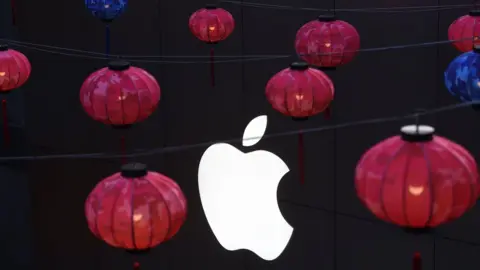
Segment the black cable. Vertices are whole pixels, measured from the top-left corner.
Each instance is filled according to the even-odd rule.
[[[93,52],[53,46],[47,45],[24,42],[7,39],[0,39],[0,41],[7,43],[12,46],[59,55],[83,58],[89,59],[108,60],[109,58],[105,57],[103,53]],[[204,58],[210,56],[187,56],[183,55],[177,56],[165,56],[153,55],[149,56],[143,55],[139,56],[125,55],[109,55],[113,58],[120,58],[124,60],[132,62],[147,63],[170,64],[209,64],[213,61],[176,61],[133,59],[131,58],[175,58]],[[446,40],[418,43],[371,48],[360,49],[355,52],[376,52],[399,49],[415,48],[438,45],[467,40],[471,40],[471,38],[465,38],[457,40]],[[284,55],[247,55],[242,59],[218,60],[212,62],[217,63],[234,63],[280,59],[293,58],[298,58],[298,56],[311,55],[331,55],[336,53],[314,53],[316,54]],[[228,56],[219,56],[216,58],[241,58],[241,56],[235,55]],[[56,51],[55,50],[60,50],[74,52],[76,53],[68,53]],[[42,49],[44,48],[49,48],[54,50]],[[351,51],[346,51],[346,53],[353,52]]]
[[[370,218],[362,217],[347,213],[339,212],[337,211],[335,214],[343,217],[352,219],[371,223],[380,225],[394,229],[398,232],[404,232],[397,227],[396,227],[391,224],[385,222],[381,220],[374,218]],[[302,203],[300,203],[286,199],[278,199],[279,203],[283,203],[312,210],[324,212],[330,214],[334,214],[333,210],[324,207],[314,206]],[[467,245],[475,247],[480,247],[480,243],[474,242],[468,240],[452,238],[447,236],[441,235],[435,232],[433,234],[436,238],[440,238],[444,240],[461,243]]]
[[[138,149],[129,154],[119,153],[111,153],[101,152],[97,153],[75,154],[42,155],[32,156],[20,156],[0,157],[0,161],[31,161],[40,160],[63,159],[110,159],[139,157],[183,151],[203,147],[208,147],[216,143],[232,143],[241,142],[244,140],[256,140],[260,138],[256,136],[257,137],[243,138],[237,138],[225,140],[210,141],[193,144],[165,147],[150,149]],[[264,139],[296,135],[301,134],[320,132],[329,130],[353,127],[365,125],[401,121],[407,119],[412,119],[418,115],[430,115],[450,111],[475,105],[480,105],[480,102],[467,102],[463,103],[445,106],[430,110],[401,116],[388,117],[368,119],[320,127],[282,132],[263,135]]]
[[[403,13],[438,11],[444,10],[463,9],[471,8],[471,4],[459,4],[455,5],[441,5],[419,6],[392,7],[379,8],[375,7],[370,8],[350,9],[335,9],[336,12],[357,12],[380,13]],[[260,3],[252,2],[245,2],[226,0],[221,0],[220,3],[226,3],[245,6],[252,7],[272,9],[297,10],[304,11],[327,12],[332,11],[328,9],[324,9],[305,7],[298,7],[282,5],[276,5]]]

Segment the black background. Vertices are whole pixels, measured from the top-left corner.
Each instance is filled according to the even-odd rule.
[[[318,116],[299,124],[273,111],[264,96],[264,86],[271,76],[288,65],[293,59],[269,60],[216,65],[217,86],[213,89],[209,86],[209,69],[207,64],[136,64],[152,73],[158,79],[163,92],[158,110],[146,121],[127,131],[118,131],[91,120],[82,110],[78,95],[81,84],[88,75],[106,64],[105,60],[94,60],[21,49],[31,60],[33,71],[28,84],[8,96],[10,123],[14,140],[10,149],[1,149],[2,155],[119,151],[119,136],[125,135],[130,149],[183,145],[240,137],[247,123],[256,116],[266,113],[269,117],[268,133],[272,133],[357,120],[410,113],[417,108],[432,108],[456,103],[443,86],[443,70],[458,53],[449,44],[440,46],[362,53],[351,63],[330,74],[337,89],[331,121]],[[393,226],[376,221],[357,200],[353,184],[353,170],[361,154],[379,140],[394,135],[406,121],[363,126],[305,135],[306,151],[306,184],[300,185],[298,180],[296,136],[289,136],[263,140],[254,147],[269,150],[283,158],[291,169],[279,186],[278,195],[281,209],[286,219],[295,229],[292,239],[280,258],[266,263],[248,251],[227,252],[216,241],[201,210],[196,179],[199,159],[206,147],[135,159],[173,178],[179,183],[189,201],[189,219],[174,239],[161,245],[140,260],[145,270],[162,269],[248,270],[261,269],[321,269],[355,270],[359,269],[400,270],[411,269],[411,257],[415,251],[422,252],[425,270],[477,269],[480,248],[468,243],[480,243],[480,218],[477,207],[459,220],[440,228],[436,239],[432,235],[412,236]],[[0,166],[2,186],[0,190],[2,261],[12,269],[84,270],[131,269],[132,257],[121,250],[115,250],[93,237],[86,226],[83,207],[85,198],[98,181],[118,170],[120,160],[95,160],[61,159],[11,163]],[[180,1],[143,0],[130,2],[126,13],[112,24],[112,53],[151,55],[208,55],[208,47],[193,37],[188,28],[188,18],[192,12],[204,6],[205,2],[198,0]],[[104,50],[104,27],[87,12],[82,1],[51,0],[47,1],[17,0],[17,26],[12,28],[9,1],[1,1],[1,36],[24,41],[100,52]],[[317,12],[262,9],[223,4],[234,15],[237,24],[233,35],[215,48],[218,55],[294,54],[293,42],[298,27],[318,16]],[[468,10],[435,12],[399,13],[340,13],[339,17],[355,26],[361,35],[362,48],[366,48],[446,40],[448,24]],[[421,118],[425,122],[435,125],[440,134],[464,145],[478,158],[479,116],[468,108]],[[460,4],[455,0],[388,0],[335,0],[336,8],[352,8]],[[333,1],[262,0],[262,3],[332,9]]]

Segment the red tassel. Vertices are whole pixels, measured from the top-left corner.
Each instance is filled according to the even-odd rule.
[[[210,66],[211,86],[214,87],[215,85],[215,81],[214,64],[214,50],[213,45],[210,49]]]
[[[418,253],[418,252],[414,254],[412,265],[412,270],[421,270],[422,268],[422,261],[420,253]]]
[[[324,118],[328,120],[331,118],[331,110],[330,106],[328,107],[324,110]]]
[[[15,0],[10,0],[11,8],[12,25],[15,26],[16,26],[16,5]]]
[[[134,262],[133,266],[133,270],[140,270],[140,263],[136,262]]]
[[[126,162],[126,141],[124,136],[122,135],[120,139],[121,141],[120,140],[121,146],[120,144],[121,150],[122,160],[122,164],[126,164],[127,160]]]
[[[299,133],[298,136],[298,166],[300,179],[300,183],[303,184],[304,184],[304,177],[305,179],[304,170],[304,146],[303,133]]]
[[[4,144],[7,148],[10,144],[10,134],[8,122],[8,115],[7,106],[7,102],[4,98],[2,101],[2,105],[3,123],[3,130]]]

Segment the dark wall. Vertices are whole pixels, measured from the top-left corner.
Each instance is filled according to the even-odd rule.
[[[286,59],[216,64],[217,85],[213,90],[209,84],[209,67],[205,64],[158,64],[136,63],[157,77],[163,91],[159,108],[148,120],[127,131],[114,130],[88,118],[81,108],[78,92],[83,80],[92,72],[106,64],[104,60],[94,60],[23,49],[34,66],[31,79],[23,89],[25,104],[24,109],[28,140],[34,153],[61,153],[119,151],[119,137],[125,134],[129,148],[149,148],[189,144],[240,137],[247,123],[257,115],[268,113],[270,133],[408,113],[417,108],[432,108],[456,102],[443,87],[442,72],[457,53],[448,44],[444,46],[362,53],[350,64],[330,74],[337,89],[331,121],[318,116],[304,123],[295,123],[273,111],[264,96],[264,86],[271,76],[288,65],[294,59]],[[174,239],[156,248],[149,256],[141,258],[146,269],[250,269],[340,269],[409,269],[413,252],[423,252],[425,270],[474,269],[478,248],[441,237],[407,235],[397,228],[376,221],[358,202],[353,185],[353,171],[360,155],[374,143],[397,132],[401,123],[384,123],[305,135],[306,145],[306,184],[299,185],[297,165],[297,138],[293,136],[264,140],[254,147],[272,151],[284,159],[291,169],[279,185],[278,196],[283,214],[295,230],[289,246],[276,261],[267,263],[246,251],[227,252],[217,243],[205,219],[198,196],[197,179],[198,162],[205,147],[135,159],[175,179],[181,186],[189,201],[188,221]],[[118,170],[120,160],[87,160],[59,159],[28,162],[28,178],[32,192],[35,268],[79,270],[130,269],[131,257],[121,250],[114,250],[92,236],[87,228],[83,211],[84,199],[98,181]],[[180,1],[131,1],[126,13],[112,24],[112,54],[169,55],[208,55],[208,47],[195,39],[189,31],[187,23],[191,13],[205,5],[203,0]],[[84,9],[83,1],[36,1],[18,0],[18,37],[24,41],[100,52],[104,50],[104,27]],[[319,15],[315,12],[259,9],[224,4],[237,20],[236,29],[229,39],[215,47],[217,55],[294,54],[293,44],[296,30],[303,24]],[[403,13],[339,13],[340,18],[354,25],[361,35],[362,48],[445,40],[448,26],[453,19],[467,11]],[[474,140],[480,133],[475,123],[478,117],[466,109],[421,119],[435,125],[440,133],[466,146],[476,155],[479,149]],[[474,209],[461,219],[440,229],[440,235],[480,243],[478,210]],[[450,4],[460,4],[453,0],[394,1],[368,0],[364,1],[336,0],[336,8],[352,8]],[[265,1],[261,3],[331,9],[334,2],[306,1]]]

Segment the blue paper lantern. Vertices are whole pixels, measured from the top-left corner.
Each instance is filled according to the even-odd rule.
[[[467,90],[467,81],[472,60],[477,57],[477,53],[472,51],[462,54],[454,59],[449,65],[444,74],[445,80],[445,84],[448,90],[453,96],[457,97],[461,100],[466,102],[471,101],[471,97]]]
[[[85,0],[85,4],[87,8],[92,14],[94,16],[104,22],[112,22],[116,18],[122,14],[126,8],[128,0]]]

